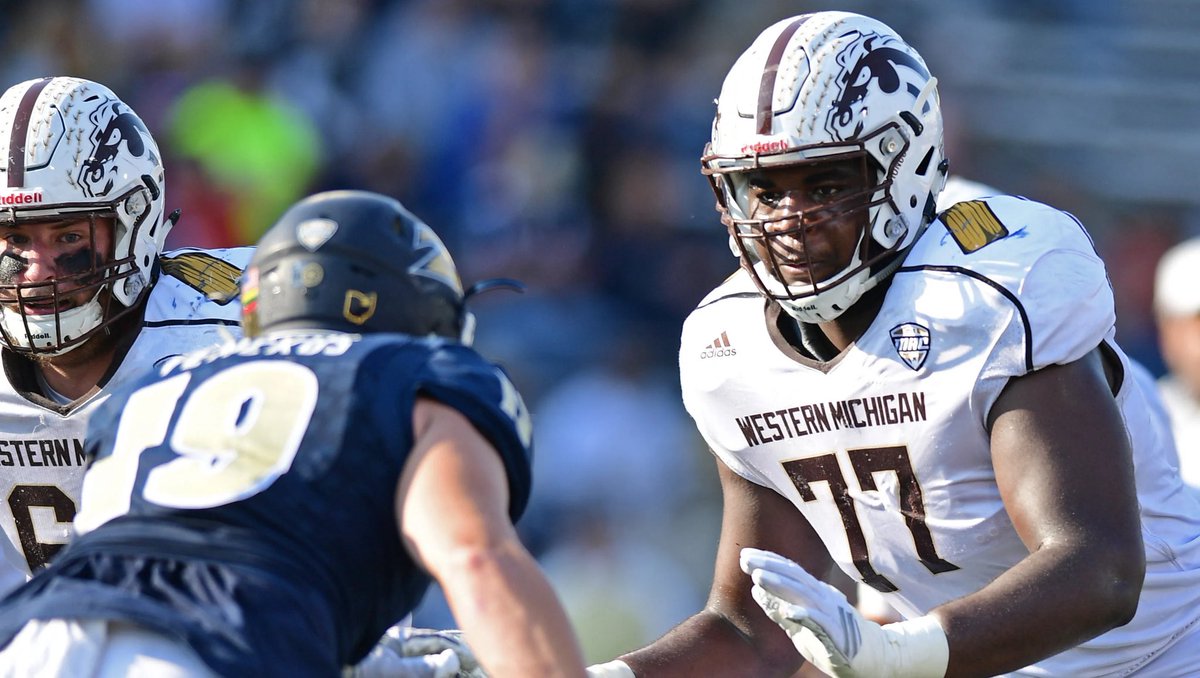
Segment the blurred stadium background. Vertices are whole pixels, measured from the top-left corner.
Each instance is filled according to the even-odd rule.
[[[107,83],[145,118],[166,154],[168,206],[184,210],[169,244],[215,247],[250,243],[294,199],[313,190],[356,187],[394,194],[444,235],[468,283],[494,274],[519,278],[530,288],[524,296],[497,292],[478,298],[479,349],[508,367],[533,410],[538,443],[535,501],[521,528],[566,601],[591,659],[605,659],[655,637],[704,603],[719,523],[720,504],[712,464],[679,403],[674,363],[680,323],[693,304],[734,267],[698,164],[724,73],[756,33],[777,19],[810,10],[843,9],[870,14],[892,25],[922,52],[940,83],[952,172],[1071,211],[1089,227],[1108,263],[1118,303],[1118,340],[1154,372],[1162,371],[1150,309],[1153,265],[1168,246],[1200,231],[1200,57],[1194,0],[875,0],[836,2],[734,0],[0,0],[0,65],[4,86],[41,75],[77,75]],[[417,615],[418,625],[453,625],[435,592]]]

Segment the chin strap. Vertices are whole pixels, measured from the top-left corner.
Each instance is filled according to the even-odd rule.
[[[3,326],[4,332],[17,350],[27,349],[31,352],[52,356],[63,355],[86,342],[76,342],[64,347],[62,342],[76,338],[93,331],[104,319],[104,309],[99,301],[100,289],[86,304],[56,314],[41,316],[29,316],[6,308],[0,311],[0,322]]]
[[[476,320],[475,315],[466,309],[466,302],[473,297],[486,292],[498,289],[506,289],[520,293],[525,293],[526,286],[518,280],[507,278],[492,278],[476,282],[464,291],[460,313],[462,317],[462,328],[460,334],[460,343],[466,346],[472,346],[476,327]]]
[[[472,297],[482,293],[497,289],[508,289],[520,293],[524,293],[527,287],[521,282],[517,280],[509,278],[492,278],[479,281],[466,289],[463,296],[464,302]]]

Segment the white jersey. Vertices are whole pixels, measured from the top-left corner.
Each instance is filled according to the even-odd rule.
[[[83,474],[88,461],[83,450],[88,415],[119,386],[165,358],[217,343],[229,336],[240,336],[237,279],[253,251],[249,247],[219,250],[181,249],[162,255],[163,271],[148,298],[140,332],[97,391],[66,406],[39,395],[31,363],[3,350],[4,379],[0,380],[0,498],[0,520],[5,536],[0,543],[0,594],[25,581],[31,572],[45,563],[69,540],[70,530],[79,502]]]
[[[683,401],[712,450],[732,471],[789,499],[819,534],[832,557],[847,574],[884,592],[887,601],[909,618],[978,590],[1028,555],[1005,510],[992,469],[987,414],[1009,379],[1047,366],[1075,361],[1102,344],[1128,369],[1128,360],[1113,341],[1114,304],[1105,269],[1084,229],[1071,216],[1037,203],[1010,196],[957,203],[929,227],[895,274],[877,318],[860,339],[828,363],[814,360],[792,347],[778,332],[779,305],[767,304],[741,271],[711,293],[684,323],[680,355]],[[1087,676],[1135,670],[1174,642],[1178,633],[1200,619],[1200,518],[1173,470],[1166,422],[1148,405],[1138,379],[1125,378],[1116,397],[1133,445],[1148,565],[1138,612],[1132,622],[1021,672],[1028,675]]]

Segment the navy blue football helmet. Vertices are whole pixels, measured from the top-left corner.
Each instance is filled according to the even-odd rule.
[[[294,204],[262,237],[242,279],[243,329],[249,338],[276,329],[327,329],[360,333],[396,332],[419,336],[436,335],[470,345],[474,321],[463,305],[466,297],[455,264],[443,242],[429,226],[394,199],[374,192],[342,190],[317,193]]]

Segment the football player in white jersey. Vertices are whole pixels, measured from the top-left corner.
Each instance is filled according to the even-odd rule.
[[[711,593],[706,608],[648,647],[590,669],[593,676],[789,676],[807,659],[828,674],[843,676],[1043,675],[1193,675],[1200,652],[1200,519],[1171,464],[1171,437],[1113,339],[1115,315],[1107,272],[1083,226],[1066,213],[1019,197],[995,196],[959,202],[939,215],[934,207],[947,176],[936,82],[920,55],[889,27],[870,18],[844,12],[821,12],[785,19],[767,28],[738,59],[724,82],[702,171],[711,181],[741,269],[705,298],[684,324],[679,355],[684,403],[717,458],[725,509]],[[809,574],[826,572],[831,558],[845,573],[881,592],[906,620],[882,626],[864,619],[840,593]]]
[[[82,447],[87,416],[116,385],[168,356],[215,343],[238,331],[237,279],[251,249],[161,251],[178,213],[166,214],[163,160],[154,140],[141,118],[103,84],[70,77],[50,77],[21,82],[0,95],[0,232],[4,248],[0,255],[0,358],[5,376],[0,384],[0,519],[4,531],[0,591],[14,587],[47,562],[68,540],[86,464]]]

